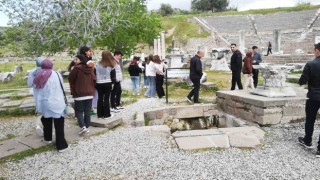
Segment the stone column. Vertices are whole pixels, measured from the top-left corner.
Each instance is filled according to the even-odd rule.
[[[156,55],[158,50],[158,44],[157,39],[154,39],[154,53],[152,54]]]
[[[205,46],[204,51],[204,57],[208,57],[208,50],[207,46]]]
[[[238,48],[241,53],[244,53],[245,43],[245,31],[241,30],[239,32],[239,43]]]
[[[279,29],[274,29],[273,33],[274,41],[272,45],[272,51],[276,53],[279,53],[281,48],[281,33]]]
[[[154,55],[157,55],[161,56],[161,41],[160,36],[158,36],[157,43],[158,43],[158,47],[157,54]],[[161,58],[161,57],[160,56],[160,58]]]
[[[160,55],[161,59],[164,59],[165,57],[165,49],[166,51],[165,46],[165,33],[163,32],[161,32],[161,57]]]

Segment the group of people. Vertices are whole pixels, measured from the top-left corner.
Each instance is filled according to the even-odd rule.
[[[151,98],[155,98],[157,93],[157,97],[161,98],[165,96],[165,93],[163,87],[165,71],[168,67],[166,63],[162,60],[161,60],[159,55],[152,55],[153,54],[150,55],[144,59],[144,62],[139,63],[140,59],[140,58],[135,56],[132,61],[131,61],[129,66],[128,69],[132,83],[132,91],[133,95],[140,95],[140,90],[141,74],[144,73],[144,78],[145,84],[144,84],[147,89],[145,93],[145,97]]]
[[[232,54],[230,63],[230,67],[232,72],[231,89],[231,90],[235,90],[237,84],[238,88],[239,89],[256,88],[258,84],[258,81],[259,69],[257,69],[253,68],[253,65],[259,65],[262,61],[261,55],[258,51],[258,47],[253,45],[252,50],[246,51],[246,55],[243,59],[242,57],[242,53],[238,50],[236,43],[232,43],[230,47],[233,54]],[[244,83],[242,86],[241,79],[241,71],[243,74],[244,79]]]
[[[120,105],[122,92],[121,83],[123,77],[120,62],[123,55],[121,51],[115,51],[113,55],[110,51],[102,51],[101,60],[94,64],[92,60],[93,51],[88,47],[83,46],[68,67],[69,73],[68,79],[70,87],[71,94],[74,100],[75,118],[76,116],[80,129],[79,134],[89,133],[91,118],[91,112],[93,107],[97,106],[97,115],[99,119],[108,119],[112,117],[110,111],[117,112],[124,108]],[[36,61],[37,67],[29,72],[28,81],[28,85],[33,88],[33,93],[36,104],[36,112],[42,115],[41,120],[43,127],[44,142],[49,144],[52,143],[52,123],[54,124],[56,137],[56,147],[60,153],[68,148],[67,142],[64,136],[64,125],[65,109],[68,102],[63,87],[63,79],[60,73],[53,71],[53,63],[48,59],[37,58]],[[96,95],[97,97],[97,105],[92,101]]]

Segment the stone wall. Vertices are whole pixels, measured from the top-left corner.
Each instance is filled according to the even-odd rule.
[[[275,98],[271,98],[254,95],[250,94],[245,91],[218,91],[216,94],[217,98],[216,100],[218,109],[224,112],[249,121],[255,122],[261,125],[271,125],[283,123],[287,123],[293,121],[304,119],[305,115],[305,97],[293,97]]]

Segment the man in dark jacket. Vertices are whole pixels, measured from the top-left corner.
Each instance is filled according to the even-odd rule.
[[[199,101],[199,96],[200,84],[200,80],[202,76],[202,64],[200,59],[204,56],[204,52],[199,50],[195,56],[191,58],[190,63],[190,75],[189,75],[194,87],[193,88],[190,92],[187,97],[187,101],[191,103],[192,103],[192,96],[193,98],[194,103],[202,103],[200,102]]]
[[[316,44],[315,43],[314,53],[316,58],[312,61],[307,62],[305,66],[302,74],[299,80],[299,84],[302,85],[308,83],[308,91],[307,95],[308,99],[306,101],[305,109],[306,115],[305,132],[305,136],[303,137],[299,137],[298,139],[299,143],[307,148],[313,148],[312,145],[312,137],[314,129],[314,125],[318,110],[319,110],[320,106],[320,43]],[[318,144],[317,148],[316,157],[320,157],[320,136],[319,138]]]
[[[242,56],[241,52],[237,49],[237,47],[235,43],[232,43],[230,47],[233,54],[231,57],[231,62],[230,62],[232,74],[232,83],[231,90],[235,90],[235,86],[237,82],[237,84],[239,89],[243,89],[242,82],[241,84],[241,79],[242,61]]]

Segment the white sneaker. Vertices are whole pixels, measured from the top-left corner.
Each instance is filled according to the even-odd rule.
[[[48,141],[44,140],[43,139],[44,143],[48,144],[52,144],[52,141]]]
[[[111,114],[111,116],[106,118],[103,119],[109,119],[113,117],[115,115]]]
[[[39,136],[42,137],[44,136],[43,128],[39,125],[36,126],[36,131]]]
[[[79,132],[80,135],[87,132],[88,130],[84,125],[84,128],[83,126]]]
[[[111,110],[109,111],[117,113],[121,111],[115,108],[111,108]]]
[[[57,151],[60,153],[65,152],[68,148],[67,146],[67,148],[59,150]]]

